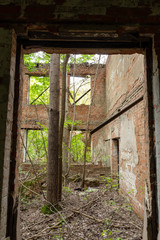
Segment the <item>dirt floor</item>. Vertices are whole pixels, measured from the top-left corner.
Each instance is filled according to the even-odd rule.
[[[61,205],[62,210],[52,214],[45,214],[41,212],[47,211],[42,207],[45,203],[43,196],[40,195],[28,200],[22,199],[21,206],[21,231],[23,240],[36,239],[46,239],[69,240],[138,240],[142,239],[142,220],[133,212],[131,207],[127,201],[114,189],[106,189],[106,185],[101,185],[100,187],[90,188],[82,192],[83,191],[74,190],[75,186],[63,188],[63,195]]]

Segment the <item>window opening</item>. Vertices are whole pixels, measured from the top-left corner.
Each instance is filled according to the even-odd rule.
[[[27,152],[25,155],[25,162],[30,162],[30,157],[35,164],[39,164],[46,163],[47,159],[47,154],[46,150],[48,146],[48,129],[44,129],[42,130],[27,130],[26,135],[27,133]]]
[[[80,104],[90,105],[91,101],[91,77],[89,76],[83,77],[72,77],[71,75],[70,80],[70,101],[72,105],[74,103],[73,92],[73,84],[76,84],[75,85],[75,101],[76,105],[82,105]],[[73,81],[76,82],[74,83],[73,82]],[[74,78],[74,80],[73,79]]]
[[[119,139],[113,139],[112,142],[112,173],[113,177],[116,177],[118,182],[118,186],[119,184]]]
[[[41,105],[39,104],[45,105],[43,104],[48,105],[49,103],[49,77],[39,76],[30,76],[30,91],[29,104],[36,105]]]
[[[85,145],[85,138],[86,132],[84,131],[73,131],[72,135],[71,146],[72,163],[78,163],[83,164],[84,153]],[[91,145],[90,147],[91,143],[89,139],[87,149],[87,162],[91,162]],[[89,134],[87,137],[90,138]]]

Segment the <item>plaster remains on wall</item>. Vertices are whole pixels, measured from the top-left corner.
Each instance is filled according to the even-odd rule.
[[[122,137],[121,138],[120,144],[121,156],[121,162],[125,161],[126,165],[126,167],[125,168],[121,167],[123,166],[123,162],[121,165],[120,170],[120,176],[123,176],[124,180],[125,178],[125,182],[127,189],[127,191],[131,191],[134,195],[135,196],[137,192],[136,185],[136,176],[134,173],[134,169],[138,163],[138,156],[137,149],[136,138],[135,127],[133,118],[132,116],[130,120],[127,115],[126,113],[125,115],[121,116],[120,121],[121,121],[120,136],[124,136]],[[123,179],[119,178],[121,179],[119,180],[123,182]]]
[[[99,139],[97,146],[95,147],[93,152],[92,153],[92,160],[95,164],[96,163],[100,161],[103,163],[104,163],[108,166],[110,165],[106,156],[106,152],[104,139],[103,135],[100,135],[98,141]]]

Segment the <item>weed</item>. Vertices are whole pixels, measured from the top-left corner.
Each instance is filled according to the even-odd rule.
[[[63,190],[69,194],[70,195],[72,195],[72,191],[69,187],[65,186],[67,187],[63,187]]]
[[[109,176],[110,177],[102,177],[102,181],[106,183],[106,189],[105,190],[107,191],[111,189],[118,190],[118,183],[117,179],[113,179],[113,178]]]
[[[60,235],[55,235],[57,236],[53,236],[52,238],[58,240],[63,240],[63,237]]]
[[[53,207],[47,205],[43,205],[41,209],[41,212],[44,214],[48,214],[46,215],[53,214],[54,210],[53,211]]]
[[[105,221],[106,225],[110,225],[111,221],[109,218],[106,218]]]
[[[135,189],[130,189],[128,192],[128,194],[133,193],[134,195]]]
[[[110,205],[115,206],[116,206],[116,202],[112,201],[114,200],[109,200],[109,204],[108,205],[112,206]]]
[[[62,209],[60,205],[57,205],[53,207],[52,205],[43,205],[41,209],[41,212],[44,214],[49,214],[47,215],[54,214],[56,212],[61,210]]]
[[[114,232],[111,230],[110,229],[107,229],[102,231],[102,234],[101,235],[102,237],[111,236]],[[123,239],[118,237],[115,239],[115,238],[106,238],[104,240],[125,240],[125,239]],[[116,232],[117,232],[117,231]],[[127,239],[126,240],[127,240]]]
[[[130,211],[132,211],[133,210],[130,204],[131,203],[125,203],[120,207],[125,208]]]

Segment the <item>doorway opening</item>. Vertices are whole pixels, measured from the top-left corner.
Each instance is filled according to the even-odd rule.
[[[88,110],[91,104],[92,108],[90,113],[89,126],[89,132],[91,132],[91,144],[92,148],[91,159],[92,166],[88,164],[87,175],[92,174],[95,179],[98,175],[102,181],[106,181],[107,177],[117,174],[121,178],[117,180],[120,188],[122,185],[122,192],[128,200],[133,199],[132,206],[139,215],[143,214],[143,208],[135,209],[135,202],[137,203],[140,192],[137,188],[137,182],[139,179],[134,172],[136,172],[141,175],[142,190],[144,186],[142,179],[144,177],[145,171],[138,170],[141,162],[141,153],[145,139],[144,132],[139,132],[144,124],[143,118],[144,114],[143,96],[145,77],[143,54],[134,54],[132,55],[114,55],[106,56],[106,61],[102,63],[81,63],[81,71],[79,75],[84,76],[80,80],[77,73],[74,73],[74,69],[68,71],[67,76],[67,83],[68,87],[67,92],[67,111],[68,117],[65,124],[66,137],[67,141],[64,142],[65,150],[64,154],[68,154],[69,150],[68,144],[69,134],[73,125],[73,137],[84,143],[83,136],[80,140],[78,135],[86,130],[86,126],[88,114]],[[41,130],[47,128],[48,122],[48,107],[49,102],[47,99],[49,68],[45,66],[47,70],[43,71],[43,64],[36,64],[36,71],[27,71],[24,77],[26,82],[24,83],[31,87],[24,87],[24,89],[30,89],[30,99],[28,103],[28,93],[25,92],[23,96],[24,105],[22,111],[23,118],[22,125],[22,129],[35,129],[33,130],[28,130],[29,134],[34,132],[40,136],[42,135]],[[80,89],[83,84],[87,86],[74,101],[73,90],[68,86],[73,85],[72,77],[74,78],[76,87]],[[99,181],[89,181],[92,179],[86,179],[86,187],[93,188],[94,184],[99,185]],[[131,176],[128,182],[133,181],[132,185],[134,188],[133,192],[125,183],[130,170]],[[39,182],[44,193],[46,183],[43,177]],[[112,145],[111,154],[106,156],[106,147],[104,142],[108,142],[107,152]],[[80,102],[79,97],[83,101],[89,92],[90,94],[90,101]],[[81,180],[81,175],[75,175],[73,181],[77,182]],[[71,168],[71,171],[78,173],[81,168],[80,164],[75,169]],[[36,137],[32,137],[31,144],[35,145],[35,141],[40,144]],[[73,190],[65,186],[64,191],[71,194]],[[128,133],[129,145],[127,145],[125,128]],[[107,233],[100,228],[103,239]],[[112,236],[116,236],[116,231],[109,230]],[[78,63],[73,65],[76,69],[80,68]],[[141,190],[141,202],[144,197]],[[47,153],[44,152],[45,159],[47,159]],[[132,207],[126,203],[127,209]],[[38,156],[36,158],[41,154],[37,147]],[[74,131],[80,131],[77,136]],[[137,146],[140,142],[142,149]],[[92,95],[94,92],[94,100],[92,101]],[[38,190],[38,194],[41,194],[36,184]],[[121,232],[117,237],[123,235]],[[29,146],[26,151],[30,151]],[[77,154],[79,160],[80,153]],[[87,199],[86,194],[83,199]],[[109,186],[113,187],[112,182]],[[113,207],[116,203],[112,202]],[[89,84],[85,84],[88,80]],[[76,82],[79,81],[79,86]],[[74,114],[74,107],[76,110]],[[73,123],[73,116],[75,119]]]
[[[119,157],[120,159],[119,152],[119,139],[113,139],[112,142],[112,155],[111,159],[112,163],[112,171],[113,177],[116,176],[118,177],[118,186],[119,184]]]

